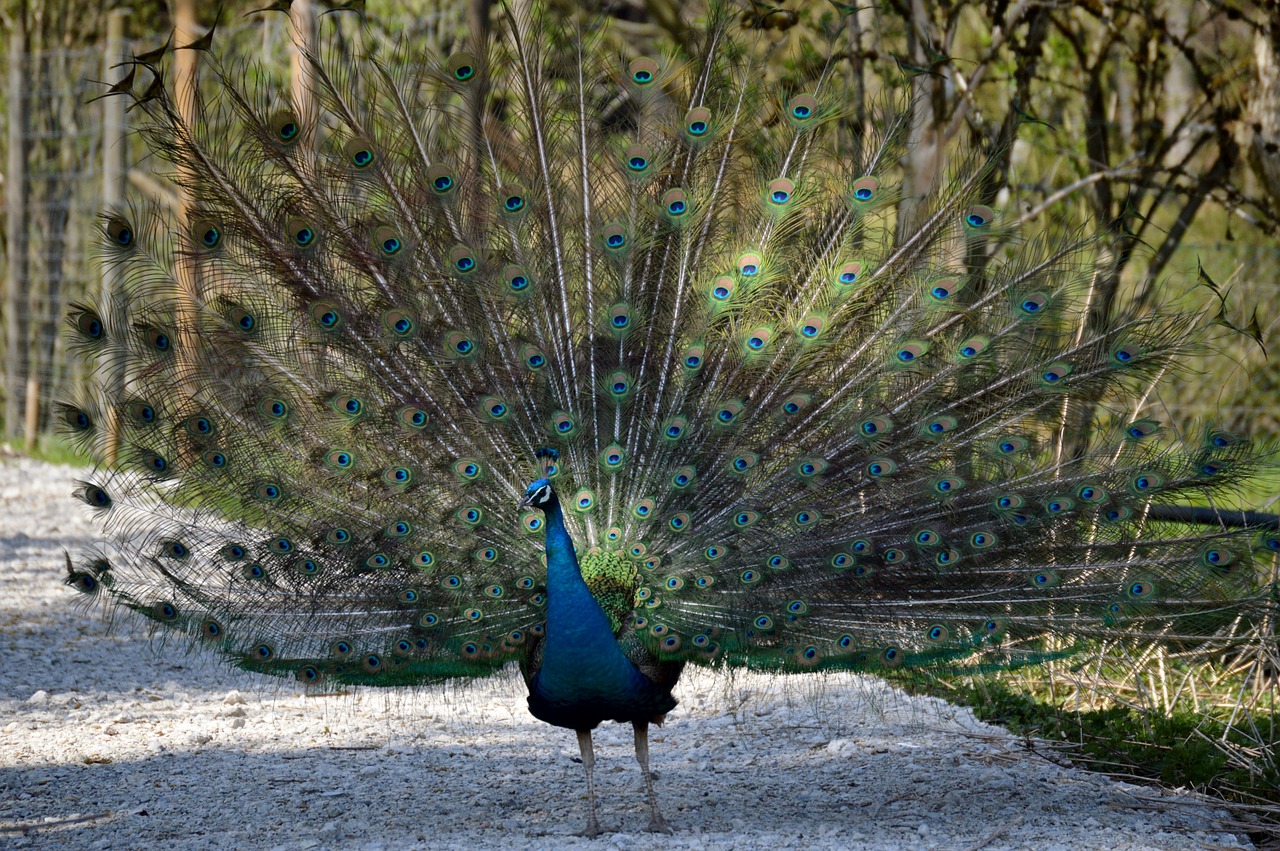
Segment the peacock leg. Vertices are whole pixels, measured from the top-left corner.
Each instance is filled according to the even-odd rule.
[[[649,721],[633,721],[635,740],[635,752],[642,771],[651,812],[651,818],[647,830],[651,832],[657,832],[669,834],[673,832],[664,819],[658,807],[649,765],[648,732]]]
[[[594,762],[594,756],[591,730],[577,730],[578,741],[582,761],[585,772],[588,796],[588,820],[582,834],[588,838],[594,838],[601,832],[596,813],[596,799],[593,774]]]

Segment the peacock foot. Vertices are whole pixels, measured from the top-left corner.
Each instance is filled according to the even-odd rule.
[[[602,831],[598,822],[594,815],[589,817],[585,827],[575,835],[584,837],[589,839],[593,839],[600,835]]]
[[[652,817],[645,831],[653,833],[660,833],[670,835],[674,834],[674,830],[668,825],[661,815],[655,813]]]

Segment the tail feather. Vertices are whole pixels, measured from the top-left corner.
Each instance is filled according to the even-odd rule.
[[[67,405],[62,418],[84,444],[106,448],[118,423],[122,451],[79,494],[104,517],[108,546],[72,568],[72,583],[205,640],[255,671],[388,684],[482,675],[521,655],[542,629],[541,515],[516,509],[540,445],[562,451],[554,475],[581,545],[626,553],[640,567],[634,624],[660,658],[795,668],[922,664],[1005,666],[1053,657],[1093,638],[1181,642],[1235,634],[1271,611],[1266,589],[1278,545],[1255,530],[1158,522],[1150,514],[1189,500],[1222,499],[1272,456],[1211,427],[1193,439],[1169,435],[1141,416],[1149,387],[1202,345],[1203,325],[1167,307],[1118,317],[1098,331],[1084,324],[1104,246],[1073,229],[1020,240],[984,197],[995,160],[983,151],[966,152],[925,199],[900,199],[894,185],[911,113],[887,100],[859,136],[844,139],[836,84],[823,70],[806,91],[767,91],[730,16],[712,16],[694,59],[607,57],[583,27],[512,13],[500,39],[422,64],[326,49],[311,56],[311,111],[297,115],[285,96],[216,64],[203,82],[194,126],[163,96],[147,101],[145,138],[193,199],[189,218],[145,206],[103,220],[104,257],[119,294],[72,312],[72,337],[98,370],[96,397]]]

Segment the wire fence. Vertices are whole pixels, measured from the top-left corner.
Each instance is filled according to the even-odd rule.
[[[149,34],[131,41],[124,38],[124,12],[114,17],[99,44],[84,49],[25,52],[20,34],[12,32],[5,60],[8,78],[5,174],[6,222],[2,247],[4,272],[0,292],[0,439],[21,439],[31,449],[41,437],[56,431],[54,402],[73,398],[85,375],[81,364],[67,352],[63,321],[72,305],[97,294],[104,285],[97,247],[104,214],[137,196],[162,205],[178,205],[177,193],[162,164],[148,158],[142,142],[131,130],[128,97],[104,96],[110,83],[123,79],[132,66],[128,58],[164,42],[168,34]],[[294,40],[285,16],[261,16],[258,20],[218,27],[219,51],[224,67],[241,70],[256,83],[290,87],[289,56]],[[382,27],[388,42],[409,37],[438,46],[444,56],[464,31],[465,4],[452,4],[452,10],[415,16],[412,22],[389,22]],[[145,86],[151,72],[136,65],[135,94]]]
[[[71,304],[96,293],[103,280],[94,247],[102,213],[131,193],[157,198],[173,191],[170,183],[155,174],[139,139],[130,134],[125,98],[102,97],[105,81],[119,80],[129,67],[117,64],[134,50],[145,50],[165,40],[163,35],[124,41],[123,24],[90,49],[22,53],[21,40],[11,39],[7,58],[9,103],[4,183],[8,213],[3,245],[4,275],[0,292],[0,352],[4,360],[0,382],[0,436],[25,439],[28,446],[54,429],[55,401],[73,397],[84,376],[78,362],[66,354],[62,320]],[[1256,435],[1280,436],[1280,367],[1242,334],[1225,334],[1218,344],[1224,357],[1187,367],[1173,376],[1152,400],[1180,424],[1206,420]],[[1280,245],[1201,238],[1178,249],[1168,287],[1182,291],[1194,288],[1198,262],[1229,294],[1235,309],[1255,310],[1265,336],[1276,338],[1271,325],[1280,315],[1280,288],[1274,270],[1280,269]],[[252,59],[287,86],[289,38],[287,27],[275,20],[219,29],[221,43]],[[414,20],[414,36],[447,51],[465,26],[460,14]],[[1209,311],[1216,310],[1207,289],[1200,294]]]

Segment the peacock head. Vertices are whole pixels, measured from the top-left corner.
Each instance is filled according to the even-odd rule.
[[[519,505],[520,509],[530,506],[546,511],[556,502],[557,498],[553,487],[549,478],[539,478],[529,485]]]

